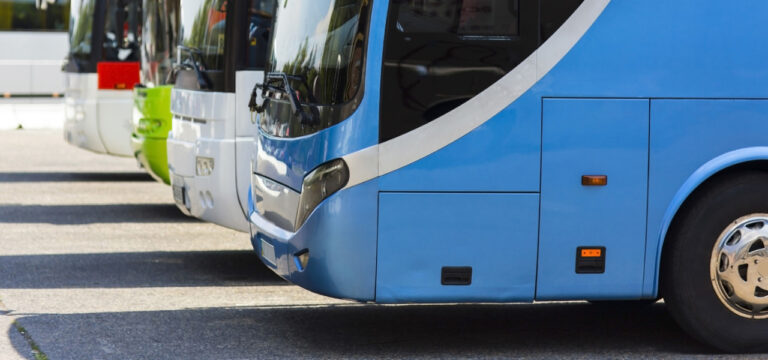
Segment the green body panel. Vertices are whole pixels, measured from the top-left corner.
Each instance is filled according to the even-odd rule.
[[[168,134],[171,128],[172,115],[170,111],[171,91],[173,85],[166,85],[152,88],[134,88],[134,97],[133,130],[131,141],[135,157],[154,179],[170,185],[166,143]]]

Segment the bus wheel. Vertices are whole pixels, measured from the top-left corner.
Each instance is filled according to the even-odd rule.
[[[686,331],[701,341],[726,352],[768,352],[768,173],[758,172],[746,172],[734,177],[717,179],[696,192],[695,196],[681,209],[680,218],[670,230],[662,261],[661,287],[669,312]]]

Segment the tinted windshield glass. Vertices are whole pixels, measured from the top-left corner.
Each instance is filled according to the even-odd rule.
[[[96,0],[72,0],[70,5],[71,13],[69,30],[70,36],[70,51],[73,56],[80,59],[89,60],[91,52],[92,31],[94,19],[94,15]]]
[[[43,1],[38,5],[35,0],[0,0],[0,31],[66,31],[69,18],[68,1],[57,1],[53,3]]]
[[[224,66],[226,19],[226,15],[228,0],[184,0],[181,6],[181,45],[200,52],[204,70],[223,70]]]
[[[284,94],[275,93],[265,115],[262,119],[261,125],[264,130],[276,136],[299,136],[308,134],[333,125],[348,117],[357,105],[356,98],[362,86],[365,41],[367,32],[370,0],[291,0],[278,2],[274,34],[267,72],[279,72],[287,74],[291,86],[300,102],[309,106],[307,113],[316,113],[312,123],[303,122],[295,112],[285,111],[284,107],[287,103]]]
[[[178,0],[144,0],[143,5],[144,20],[142,30],[141,46],[142,50],[141,81],[148,86],[155,86],[165,84],[172,66],[175,53],[176,35],[178,20]]]
[[[276,5],[274,0],[250,0],[248,6],[248,47],[246,53],[246,67],[249,68],[263,69],[266,61],[268,46],[272,29],[273,13]]]
[[[107,0],[104,32],[103,55],[102,59],[109,61],[139,61],[139,39],[141,19],[141,0]]]

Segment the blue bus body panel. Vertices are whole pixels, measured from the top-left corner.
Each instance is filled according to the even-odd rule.
[[[672,199],[697,170],[721,155],[741,149],[750,149],[735,153],[714,170],[740,162],[758,159],[765,159],[768,154],[765,148],[754,148],[768,144],[768,100],[653,100],[651,107],[651,126],[650,191],[654,196],[649,199],[648,228],[648,248],[646,254],[646,286],[645,293],[655,294],[658,276],[657,272],[660,249],[663,234],[662,229],[671,218],[668,214],[670,207],[677,210]],[[704,181],[714,171],[706,171],[697,178],[693,178],[694,186]]]
[[[649,100],[585,99],[544,99],[541,210],[537,299],[612,299],[637,297],[642,288],[645,243],[648,155]],[[575,272],[577,246],[601,246],[606,248],[605,272],[598,274],[579,274]],[[607,186],[583,186],[580,180],[583,175],[607,175]]]
[[[539,122],[541,99],[528,93],[484,124],[455,142],[421,160],[387,175],[382,176],[380,182],[382,191],[477,191],[500,192],[539,192],[540,139],[541,129]]]
[[[427,195],[415,194],[411,197],[378,192],[488,192],[491,200],[541,195],[541,238],[519,235],[519,247],[539,247],[537,295],[540,299],[653,297],[657,294],[658,268],[663,233],[683,197],[697,184],[717,166],[766,157],[768,107],[762,99],[768,99],[768,1],[737,1],[729,2],[690,0],[613,0],[583,37],[538,83],[498,114],[458,140],[413,163],[358,186],[343,190],[326,199],[292,239],[280,239],[286,255],[312,242],[323,256],[301,273],[286,259],[284,275],[295,283],[324,294],[364,300],[419,301],[471,299],[459,291],[454,299],[443,288],[422,287],[404,271],[398,275],[397,266],[413,260],[398,257],[430,252],[435,239],[415,219],[429,220]],[[387,1],[373,1],[372,30],[366,59],[365,94],[362,104],[349,120],[315,134],[297,139],[275,139],[261,134],[256,172],[298,190],[305,174],[320,163],[378,144],[378,131],[380,74]],[[602,242],[612,228],[618,238],[607,240],[607,273],[600,275],[576,275],[573,268],[576,246],[599,245],[589,234]],[[583,189],[575,176],[590,169],[587,165],[604,165],[610,182],[605,189]],[[515,284],[536,270],[536,263],[525,262],[511,274],[499,274],[498,280],[513,279]],[[488,254],[509,244],[506,236],[498,236],[476,251]],[[563,101],[549,98],[593,98],[597,100],[573,100],[574,110],[549,108],[547,104]],[[508,221],[528,221],[528,204],[516,216]],[[604,115],[591,108],[596,105],[617,107]],[[733,149],[738,151],[722,161],[711,162]],[[463,251],[460,240],[453,241],[455,253]],[[449,233],[431,225],[437,235]],[[624,156],[632,159],[625,165],[619,159]],[[401,214],[394,210],[402,206],[408,210]],[[621,133],[621,142],[609,137]],[[471,229],[487,236],[485,229]],[[486,213],[482,205],[473,211]],[[373,294],[378,285],[382,294]]]
[[[761,41],[768,32],[766,17],[768,1],[732,1],[725,5],[718,1],[684,0],[671,1],[661,0],[637,1],[613,0],[585,35],[574,47],[532,90],[546,97],[627,97],[650,98],[768,98],[768,87],[764,86],[768,78],[768,43]]]
[[[534,295],[536,258],[536,241],[538,225],[538,194],[464,193],[381,193],[379,200],[379,229],[376,301],[387,303],[410,302],[482,302],[531,301]],[[466,267],[472,267],[471,285],[441,286],[441,267]]]

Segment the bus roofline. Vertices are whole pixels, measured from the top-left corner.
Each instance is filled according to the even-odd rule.
[[[662,226],[657,238],[657,244],[654,274],[653,288],[651,290],[653,296],[658,296],[659,288],[659,280],[662,252],[667,233],[675,217],[686,200],[690,198],[690,195],[704,183],[718,173],[733,166],[753,161],[768,160],[768,146],[754,146],[731,151],[712,159],[701,166],[689,176],[673,197],[668,206],[662,219]]]

